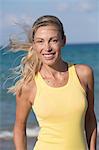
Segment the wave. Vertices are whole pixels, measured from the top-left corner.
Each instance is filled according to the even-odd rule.
[[[40,127],[36,127],[32,128],[28,128],[26,129],[27,137],[37,137],[38,136],[39,128]],[[1,139],[6,138],[13,138],[13,131],[3,130],[5,131],[1,131],[0,134],[0,138],[3,138]]]
[[[27,137],[31,137],[29,138],[33,137],[37,137],[39,132],[39,129],[41,129],[37,126],[33,128],[28,128],[26,129]],[[13,131],[9,131],[7,130],[5,131],[1,131],[0,134],[0,138],[4,139],[7,138],[13,138]],[[97,131],[99,137],[99,121],[97,124]]]

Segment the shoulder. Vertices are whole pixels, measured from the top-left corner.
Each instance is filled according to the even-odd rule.
[[[24,83],[24,84],[20,90],[20,91],[16,93],[16,100],[18,101],[22,100],[21,101],[23,100],[31,103],[32,105],[33,103],[33,102],[36,92],[36,85],[34,80],[33,80],[28,83]]]
[[[92,66],[91,68],[89,65],[81,64],[76,64],[75,67],[77,71],[77,72],[81,72],[83,75],[87,76],[92,74],[93,72]]]
[[[93,78],[93,71],[92,67],[88,66],[90,65],[80,64],[76,64],[75,66],[77,74],[78,74],[79,78],[81,78],[85,84],[86,83],[88,86],[89,82],[92,82]]]

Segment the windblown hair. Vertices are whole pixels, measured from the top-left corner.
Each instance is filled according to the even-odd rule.
[[[24,84],[26,84],[35,78],[35,76],[38,72],[40,69],[42,63],[39,59],[36,53],[36,49],[35,51],[32,46],[34,39],[35,34],[38,28],[42,26],[54,25],[57,26],[60,31],[62,38],[64,37],[64,33],[63,26],[61,22],[58,18],[54,16],[46,15],[41,17],[36,20],[30,30],[27,30],[25,26],[23,26],[23,28],[26,33],[28,41],[22,42],[23,41],[18,41],[13,38],[10,38],[10,42],[9,46],[11,50],[12,51],[14,52],[22,50],[27,51],[27,55],[26,56],[22,58],[20,65],[15,68],[13,68],[13,72],[18,76],[15,77],[20,79],[15,83],[15,84],[8,88],[8,92],[10,92],[14,94],[16,94],[16,92],[21,90]]]

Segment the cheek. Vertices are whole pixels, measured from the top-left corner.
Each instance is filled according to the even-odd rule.
[[[39,50],[36,51],[38,57],[40,58],[40,54],[41,55]]]
[[[62,45],[58,45],[53,48],[57,51],[56,52],[60,53],[58,52],[60,52],[62,47],[60,46]]]
[[[35,48],[34,48],[38,55],[40,53],[42,48],[40,47],[42,46],[35,46]]]

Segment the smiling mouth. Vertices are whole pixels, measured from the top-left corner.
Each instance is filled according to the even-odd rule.
[[[51,53],[47,53],[43,54],[44,58],[47,59],[52,59],[54,57],[55,53],[55,52]]]

